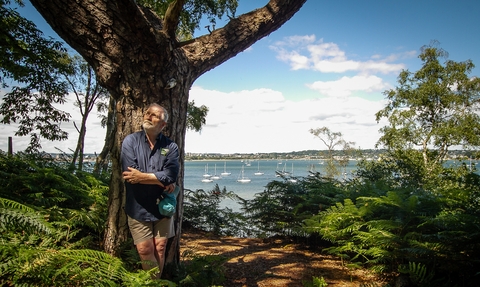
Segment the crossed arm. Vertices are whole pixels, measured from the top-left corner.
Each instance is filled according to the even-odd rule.
[[[163,183],[158,180],[154,173],[144,173],[134,168],[130,167],[128,167],[128,171],[124,171],[122,174],[124,180],[132,184],[155,184],[160,186],[163,188],[169,193],[173,192],[175,188],[175,183],[171,183],[171,184],[165,186]]]

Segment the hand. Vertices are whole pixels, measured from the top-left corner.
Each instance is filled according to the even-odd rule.
[[[128,171],[124,171],[122,174],[124,180],[132,184],[134,184],[139,183],[141,178],[140,176],[142,173],[138,170],[131,167],[128,167]]]
[[[164,188],[167,193],[172,193],[175,189],[175,185],[176,187],[175,183],[171,183],[173,184],[170,184],[166,186],[164,187],[166,188]]]

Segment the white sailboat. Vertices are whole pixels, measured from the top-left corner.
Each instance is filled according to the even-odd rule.
[[[258,160],[258,165],[257,172],[254,173],[254,175],[259,176],[260,175],[264,175],[264,173],[260,171],[259,166],[259,162]]]
[[[308,176],[312,176],[311,177],[315,176],[317,172],[314,164],[311,164],[309,169],[308,172]]]
[[[280,161],[279,163],[278,161],[276,169],[275,174],[276,177],[280,177],[280,174],[279,165],[281,165]]]
[[[203,175],[203,179],[201,181],[205,183],[213,182],[213,179],[211,179],[211,175],[208,172],[208,164],[206,164],[205,169],[205,173]]]
[[[244,167],[242,166],[241,172],[237,180],[237,182],[244,183],[248,183],[252,181],[248,178],[244,176]]]
[[[218,174],[217,176],[216,165],[215,163],[214,170],[214,175],[210,177],[210,179],[215,180],[217,180],[221,178]]]
[[[208,164],[206,164],[205,168],[205,172],[203,176],[205,178],[210,178],[211,176],[208,172]]]
[[[293,164],[292,162],[292,164],[291,173],[289,175],[292,177],[287,180],[291,182],[293,183],[296,183],[297,181],[297,179],[295,178],[293,178],[294,173]]]
[[[283,166],[282,170],[280,171],[278,171],[278,164],[277,166],[276,177],[285,176],[287,176],[291,174],[287,171],[286,170],[286,164],[287,164],[286,162]]]
[[[227,176],[232,174],[229,172],[227,172],[226,167],[226,162],[225,160],[224,167],[224,172],[221,173],[222,176]]]

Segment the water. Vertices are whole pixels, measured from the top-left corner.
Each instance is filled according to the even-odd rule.
[[[184,184],[185,188],[193,191],[200,189],[207,191],[214,189],[216,183],[221,189],[226,188],[227,191],[232,191],[239,196],[247,200],[253,199],[255,194],[263,192],[267,184],[274,180],[283,180],[276,176],[276,171],[286,171],[292,173],[294,177],[305,177],[309,175],[311,170],[325,174],[325,164],[320,160],[242,160],[211,160],[185,161],[185,173]],[[216,168],[216,173],[221,178],[208,182],[202,182],[207,166],[209,175],[215,175],[215,166]],[[347,176],[351,174],[356,168],[357,161],[351,160],[347,166],[346,171]],[[240,209],[235,202],[227,200],[220,205],[229,207],[236,211]],[[249,178],[251,181],[247,183],[241,183],[236,180],[241,176],[242,166],[244,170],[244,177]],[[226,165],[226,171],[232,173],[227,176],[220,175],[224,170]],[[452,161],[447,161],[446,165],[453,164],[458,164],[458,162]],[[477,169],[476,173],[480,173],[480,163],[477,163]],[[264,175],[254,175],[259,169]]]
[[[228,191],[232,191],[239,196],[248,200],[253,199],[255,194],[263,192],[267,184],[274,180],[281,180],[281,178],[276,176],[276,171],[280,171],[284,170],[293,174],[294,177],[305,177],[309,175],[311,170],[324,174],[323,162],[316,160],[215,160],[203,160],[199,161],[185,161],[185,173],[184,184],[186,189],[194,190],[201,189],[207,191],[212,190],[217,183],[222,190],[225,187]],[[214,175],[216,166],[216,174],[220,176],[220,179],[213,180],[213,182],[202,182],[207,166],[209,175]],[[242,166],[244,170],[244,177],[252,180],[247,183],[241,183],[236,181],[241,176]],[[356,167],[356,161],[351,161],[347,167],[347,175]],[[220,175],[224,170],[226,165],[226,171],[232,173],[227,176]],[[254,175],[259,169],[264,175]],[[225,204],[230,207],[230,203]]]

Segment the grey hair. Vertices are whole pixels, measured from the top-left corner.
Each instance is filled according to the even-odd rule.
[[[162,120],[167,123],[168,121],[169,116],[167,111],[164,107],[159,104],[155,103],[150,104],[147,108],[147,111],[150,107],[155,106],[161,108],[163,112],[163,118]]]

